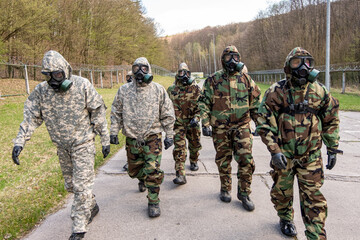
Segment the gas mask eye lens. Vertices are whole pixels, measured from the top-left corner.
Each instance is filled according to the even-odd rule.
[[[133,65],[132,67],[132,71],[133,73],[137,73],[140,69],[140,66],[138,65]]]
[[[233,54],[232,57],[233,55],[233,59],[237,62],[239,62],[240,58],[241,57],[237,54]]]
[[[225,54],[224,56],[224,60],[225,62],[229,62],[231,59],[231,54]]]
[[[58,81],[61,81],[65,79],[65,75],[63,71],[53,71],[55,72],[51,72],[51,74],[52,78],[53,78]]]
[[[309,68],[313,68],[314,66],[314,60],[310,58],[305,58],[304,61],[305,65]]]
[[[185,75],[185,71],[183,70],[179,70],[178,73],[179,76],[181,77]]]
[[[294,69],[298,68],[301,64],[301,62],[302,62],[300,58],[294,58],[290,60],[290,68]]]
[[[149,70],[148,66],[144,65],[139,66],[141,67],[142,73],[143,71],[146,75],[149,71]]]

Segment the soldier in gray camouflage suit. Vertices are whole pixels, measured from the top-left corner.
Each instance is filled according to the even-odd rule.
[[[111,113],[110,144],[118,144],[118,133],[122,128],[122,132],[126,137],[126,146],[128,166],[128,173],[131,178],[137,178],[139,181],[139,191],[143,192],[148,188],[148,213],[150,217],[156,217],[160,216],[159,197],[160,186],[164,177],[164,173],[160,168],[162,148],[161,137],[161,132],[165,130],[166,136],[164,141],[165,149],[168,149],[173,143],[173,139],[174,133],[173,129],[175,118],[173,105],[164,87],[157,83],[152,82],[151,67],[146,58],[142,57],[136,59],[132,67],[132,71],[134,78],[132,82],[122,85],[119,89],[113,101]]]
[[[94,166],[95,148],[94,139],[97,133],[101,138],[102,150],[104,158],[110,153],[109,133],[107,127],[107,122],[105,117],[106,107],[102,98],[87,79],[77,76],[71,74],[72,69],[69,63],[64,59],[62,55],[55,51],[48,51],[44,56],[42,64],[42,72],[47,78],[47,80],[37,85],[34,90],[29,96],[24,107],[24,119],[20,126],[18,134],[14,141],[14,147],[12,155],[13,161],[19,165],[19,161],[18,157],[25,144],[31,137],[35,129],[41,125],[44,121],[51,138],[57,149],[57,153],[65,183],[65,187],[68,192],[74,193],[74,199],[71,212],[71,217],[73,221],[71,239],[82,239],[87,231],[87,226],[98,212],[99,208],[92,192],[94,181]]]

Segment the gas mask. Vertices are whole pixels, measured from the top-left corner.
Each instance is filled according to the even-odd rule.
[[[153,76],[150,74],[149,73],[149,66],[141,64],[137,64],[132,66],[132,71],[135,77],[135,80],[140,84],[144,82],[144,83],[148,84],[153,80]]]
[[[181,69],[183,70],[179,70],[178,73],[177,79],[182,82],[183,85],[192,85],[190,84],[194,81],[193,80],[190,76],[191,76],[191,72],[185,69]]]
[[[245,65],[241,62],[240,61],[240,56],[238,53],[230,52],[232,53],[227,53],[223,55],[223,61],[225,65],[225,68],[231,73],[237,72],[241,72],[241,71],[244,66]]]
[[[290,70],[291,68],[291,73],[294,84],[300,86],[304,85],[308,82],[309,82],[313,83],[316,79],[320,72],[320,71],[314,69],[314,59],[310,57],[295,57],[291,59],[290,58],[289,64]]]
[[[65,72],[62,70],[58,70],[60,71],[48,72],[43,72],[41,73],[45,75],[46,80],[50,86],[54,89],[55,92],[65,92],[72,86],[73,82],[69,80],[67,80],[65,76]]]
[[[131,75],[126,75],[126,81],[129,83],[133,81],[131,80],[133,80]]]

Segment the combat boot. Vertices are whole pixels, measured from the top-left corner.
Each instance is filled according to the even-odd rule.
[[[182,185],[187,183],[185,175],[180,175],[180,174],[177,170],[176,174],[176,178],[174,180],[173,178],[173,183],[175,184]]]
[[[285,219],[280,219],[280,228],[282,233],[287,236],[293,237],[297,235],[296,227],[295,226],[293,221],[283,220]]]
[[[231,202],[231,196],[229,192],[230,191],[221,190],[220,195],[220,200],[224,202]]]
[[[193,171],[198,171],[199,168],[197,162],[195,163],[191,163],[190,166],[190,170]]]
[[[139,187],[139,191],[142,192],[146,191],[146,187],[144,181],[145,180],[139,180],[138,187]]]
[[[72,233],[69,239],[70,240],[79,240],[84,238],[85,232],[81,233]]]
[[[150,204],[149,202],[148,207],[148,213],[149,217],[154,218],[160,216],[161,212],[160,210],[159,203],[155,204]]]
[[[237,196],[240,201],[241,201],[243,206],[245,210],[249,211],[253,211],[255,208],[254,204],[250,198],[249,196],[245,196],[240,194],[239,192],[237,195]]]
[[[97,215],[99,211],[99,207],[97,203],[96,204],[90,211],[91,211],[91,215],[88,221],[88,224],[90,224],[95,216]]]

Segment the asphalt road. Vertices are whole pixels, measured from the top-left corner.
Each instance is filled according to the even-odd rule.
[[[172,181],[175,176],[174,163],[172,156],[172,148],[163,152],[161,167],[165,172],[165,178],[160,191],[161,207],[162,215],[158,218],[150,219],[147,214],[147,202],[146,193],[138,193],[137,180],[131,178],[121,169],[126,161],[126,154],[123,148],[98,170],[94,188],[94,192],[100,208],[100,213],[91,223],[89,232],[85,235],[85,239],[93,240],[104,239],[155,239],[159,240],[176,239],[290,239],[282,236],[278,228],[278,218],[270,200],[269,190],[272,184],[272,180],[268,174],[270,156],[259,137],[254,138],[253,154],[256,165],[256,169],[253,179],[251,196],[256,206],[254,212],[245,211],[236,197],[237,180],[236,175],[237,164],[233,161],[233,187],[231,203],[223,203],[219,199],[220,182],[216,165],[214,161],[215,153],[212,141],[209,137],[201,137],[203,148],[200,153],[200,169],[196,172],[191,172],[187,160],[187,184],[180,186],[175,185]],[[359,219],[360,215],[360,112],[340,112],[341,134],[340,149],[344,150],[344,155],[338,157],[337,163],[333,170],[325,170],[325,183],[322,190],[328,202],[328,217],[326,223],[328,239],[360,239]],[[24,238],[29,240],[50,239],[68,239],[71,233],[71,224],[70,213],[72,198],[71,194],[62,209],[47,217],[40,225]],[[296,183],[294,202],[295,216],[294,220],[298,231],[298,239],[305,239],[304,230],[299,207],[299,196]],[[324,164],[326,164],[325,148],[323,148]]]

